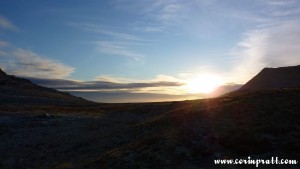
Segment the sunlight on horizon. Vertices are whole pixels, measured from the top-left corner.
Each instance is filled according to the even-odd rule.
[[[187,80],[187,83],[185,87],[188,93],[195,94],[200,93],[207,94],[211,93],[217,89],[220,86],[224,84],[224,82],[222,78],[218,76],[210,74],[203,74],[196,76],[196,77],[189,80]]]

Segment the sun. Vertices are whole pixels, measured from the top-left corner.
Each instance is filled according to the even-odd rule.
[[[203,75],[198,75],[198,76],[192,79],[188,80],[186,86],[185,86],[187,91],[192,94],[202,93],[207,94],[212,92],[217,89],[217,88],[223,84],[224,84],[223,80],[219,77],[215,75],[209,74],[201,74]]]

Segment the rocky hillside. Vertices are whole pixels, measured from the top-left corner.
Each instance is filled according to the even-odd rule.
[[[47,104],[53,105],[80,104],[89,104],[93,103],[81,98],[77,97],[65,92],[61,92],[56,90],[44,87],[39,86],[26,79],[17,77],[10,75],[8,75],[0,69],[0,105],[8,105],[6,104],[13,105],[49,105]]]
[[[299,87],[300,85],[300,65],[296,66],[285,67],[273,68],[265,68],[259,73],[244,85],[242,86],[240,90],[246,90],[250,91],[261,90],[266,90],[284,88],[295,87]]]

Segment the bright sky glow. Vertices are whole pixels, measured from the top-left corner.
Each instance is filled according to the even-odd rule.
[[[58,1],[48,0],[1,0],[0,5],[0,67],[10,74],[35,78],[36,82],[43,85],[69,91],[77,91],[77,95],[91,96],[86,93],[92,91],[93,99],[105,102],[131,101],[130,96],[134,97],[134,101],[151,97],[157,100],[196,98],[202,98],[202,94],[195,96],[195,94],[212,91],[216,85],[231,83],[236,84],[244,83],[265,67],[274,67],[296,65],[300,64],[300,0],[294,0],[127,0],[62,0]],[[213,74],[222,79],[222,84],[211,76],[194,78],[204,73]],[[120,100],[115,98],[125,98]]]
[[[218,86],[224,85],[224,84],[223,80],[219,77],[214,75],[207,74],[203,74],[196,77],[195,78],[188,81],[186,86],[186,90],[191,93],[195,94],[196,93],[203,93],[207,94],[212,92],[217,89]]]

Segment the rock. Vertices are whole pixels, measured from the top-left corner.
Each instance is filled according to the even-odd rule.
[[[40,119],[52,119],[56,117],[53,115],[51,115],[47,113],[43,113],[43,114],[37,117]]]
[[[221,152],[217,152],[213,154],[213,157],[217,159],[219,159],[223,156]]]

